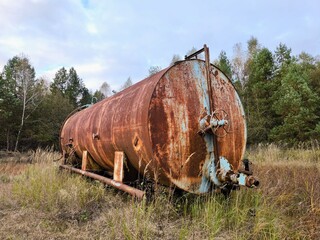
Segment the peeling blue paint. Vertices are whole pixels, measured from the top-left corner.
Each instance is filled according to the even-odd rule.
[[[199,193],[204,193],[208,192],[211,185],[211,183],[208,178],[203,175],[201,181],[200,187],[199,189]]]
[[[203,74],[204,72],[200,65],[200,63],[203,63],[201,64],[204,68],[204,63],[195,61],[190,62],[193,64],[193,71],[194,75],[198,80],[199,81],[202,92],[201,97],[202,95],[202,102],[204,106],[207,110],[207,114],[211,112],[209,99],[207,81],[205,75]]]
[[[210,179],[214,184],[218,186],[221,185],[221,184],[217,177],[216,173],[217,171],[214,159],[214,154],[212,151],[210,154],[210,160],[208,165],[207,170],[209,174],[208,174],[210,178]]]
[[[183,122],[185,121],[181,122],[181,128],[183,132],[187,132],[188,130],[185,122]]]
[[[224,119],[220,120],[215,120],[217,119],[212,118],[210,121],[211,128],[212,126],[214,127],[220,126],[219,127],[229,124],[228,123],[228,121]]]
[[[219,74],[220,78],[221,79],[225,82],[228,83],[230,80],[224,75],[226,74]]]
[[[200,187],[199,188],[199,192],[202,193],[207,192],[212,184],[219,186],[221,184],[216,175],[216,169],[214,153],[214,135],[205,134],[204,138],[206,145],[207,154],[203,169],[203,174]],[[206,77],[204,73],[204,63],[197,61],[192,61],[193,67],[193,71],[194,75],[198,80],[200,89],[201,97],[201,101],[206,111],[206,114],[210,115],[211,111],[208,90],[207,82]],[[199,121],[200,129],[205,127],[206,120],[204,119]]]
[[[239,185],[245,186],[246,184],[246,177],[248,176],[244,175],[246,174],[240,173],[239,177],[237,178],[239,183]]]
[[[206,134],[204,137],[205,143],[206,141],[207,152],[212,153],[213,153],[214,148],[213,139],[213,135]]]
[[[220,157],[220,168],[224,169],[227,173],[229,170],[230,172],[231,168],[230,164],[226,158],[222,157]]]
[[[243,135],[245,139],[244,138],[245,143],[247,140],[247,129],[245,117],[245,112],[239,96],[237,92],[235,90],[235,96],[239,107],[242,115],[244,119],[244,135]],[[245,152],[245,148],[243,148],[242,157],[243,157]]]

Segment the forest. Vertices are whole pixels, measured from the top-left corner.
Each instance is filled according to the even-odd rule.
[[[232,81],[239,94],[245,109],[248,132],[248,144],[271,143],[283,144],[281,146],[293,146],[303,143],[309,143],[320,138],[320,58],[302,51],[299,55],[293,55],[291,48],[280,42],[273,52],[267,48],[260,45],[257,38],[251,37],[244,48],[240,42],[234,45],[232,58],[228,58],[226,52],[222,50],[217,59],[213,60],[213,64],[217,65]],[[0,74],[0,150],[15,151],[23,151],[40,147],[53,146],[58,149],[59,132],[61,125],[70,112],[81,106],[94,103],[110,96],[114,93],[107,82],[103,83],[99,89],[92,92],[87,89],[84,82],[73,67],[69,69],[63,67],[57,71],[53,79],[36,78],[36,72],[29,58],[20,54],[9,59]],[[161,66],[150,66],[149,75],[161,70]],[[119,91],[133,85],[130,76]],[[174,54],[170,64],[181,59],[179,55]],[[193,48],[188,53],[197,50]]]

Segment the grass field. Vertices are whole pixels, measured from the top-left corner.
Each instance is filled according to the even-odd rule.
[[[248,150],[247,155],[253,162],[254,174],[259,178],[261,185],[256,189],[250,189],[244,188],[239,191],[233,192],[228,200],[220,195],[197,196],[190,194],[176,195],[166,188],[160,188],[155,194],[154,200],[150,202],[143,201],[139,202],[135,201],[128,195],[77,175],[73,175],[58,170],[58,161],[53,161],[60,158],[60,154],[47,150],[38,150],[33,153],[29,153],[30,157],[24,155],[11,157],[5,154],[0,155],[0,239],[7,239],[320,239],[320,147],[315,143],[310,146],[303,146],[293,149],[280,148],[275,145],[262,145]]]

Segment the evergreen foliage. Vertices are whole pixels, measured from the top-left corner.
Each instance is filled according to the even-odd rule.
[[[92,96],[89,92],[89,91],[84,85],[82,80],[78,75],[75,69],[72,66],[69,70],[69,73],[63,66],[55,75],[53,82],[50,86],[51,91],[54,93],[60,92],[60,94],[64,97],[66,97],[69,101],[75,108],[83,105],[91,103],[92,97]]]
[[[276,113],[280,116],[281,122],[279,125],[275,125],[271,133],[271,139],[275,141],[285,141],[289,143],[296,143],[297,141],[306,141],[312,138],[313,134],[316,130],[316,126],[319,122],[319,114],[318,117],[316,112],[320,99],[318,94],[312,89],[308,83],[308,73],[304,70],[302,65],[295,62],[287,66],[286,72],[281,79],[281,83],[278,89],[274,93],[275,98],[272,106]]]
[[[221,51],[218,58],[217,62],[215,64],[226,74],[229,79],[232,79],[232,67],[230,62],[229,59],[228,59],[225,51]]]
[[[272,95],[275,88],[274,83],[272,80],[274,66],[272,54],[268,49],[264,48],[253,54],[252,58],[248,66],[248,72],[249,74],[248,81],[245,87],[244,98],[244,104],[245,110],[247,114],[248,134],[248,142],[262,142],[268,140],[268,136],[273,124],[274,120],[274,114],[271,107],[270,107]]]
[[[265,47],[261,47],[257,39],[252,37],[247,43],[247,51],[245,54],[240,44],[236,44],[234,48],[235,54],[232,60],[231,68],[234,84],[242,100],[245,110],[248,129],[248,144],[255,144],[265,142],[281,142],[291,145],[295,145],[301,142],[305,142],[320,138],[320,62],[310,55],[303,52],[298,56],[292,56],[291,49],[281,42],[273,53]],[[224,51],[221,51],[218,59],[214,63],[228,76],[230,73],[229,66],[229,61]]]
[[[260,45],[257,38],[251,37],[247,42],[246,50],[244,51],[240,42],[234,46],[234,56],[230,62],[228,58],[226,52],[222,50],[214,62],[233,82],[242,100],[246,114],[248,130],[248,144],[252,144],[272,142],[279,142],[294,145],[320,138],[320,59],[302,51],[298,56],[293,56],[291,49],[281,42],[274,52]],[[58,141],[60,128],[64,120],[73,109],[86,104],[94,103],[112,95],[111,87],[108,83],[104,82],[99,89],[92,93],[88,90],[74,68],[67,69],[63,67],[57,71],[52,83],[48,87],[45,79],[35,77],[35,70],[27,57],[21,55],[14,57],[8,61],[0,74],[0,149],[11,150],[21,150],[51,145],[58,147]],[[152,66],[149,70],[149,76],[162,70],[159,66]],[[123,90],[133,84],[130,76],[119,90]],[[174,55],[170,64],[180,59],[179,55]],[[193,53],[197,49],[193,48],[187,54]]]

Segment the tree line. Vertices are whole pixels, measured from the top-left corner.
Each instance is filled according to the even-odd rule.
[[[320,139],[320,62],[319,57],[314,57],[308,53],[302,52],[297,56],[292,55],[292,50],[281,42],[273,53],[267,48],[261,46],[256,38],[252,37],[247,43],[247,48],[243,50],[241,44],[236,44],[234,48],[234,56],[231,61],[227,58],[226,54],[223,50],[215,62],[226,74],[233,82],[242,100],[245,109],[248,131],[248,144],[267,142],[278,142],[287,144],[291,146],[299,143]]]
[[[104,82],[99,89],[92,93],[86,87],[74,68],[67,69],[63,67],[57,71],[51,83],[42,77],[36,78],[35,70],[26,56],[20,55],[8,60],[0,75],[0,148],[9,151],[25,150],[31,148],[51,146],[58,148],[59,131],[64,120],[73,110],[81,106],[94,103],[110,96],[112,93],[109,83]],[[120,90],[133,85],[130,76]]]
[[[254,144],[264,142],[280,142],[292,145],[320,138],[320,59],[303,52],[293,57],[291,49],[284,44],[280,43],[274,52],[260,45],[257,39],[253,37],[248,40],[245,50],[240,43],[235,45],[233,58],[229,60],[225,51],[221,51],[217,59],[213,61],[232,81],[242,100],[246,114],[248,130],[248,144]],[[88,104],[94,103],[112,95],[116,91],[111,91],[110,85],[104,82],[99,89],[94,92],[89,91],[73,67],[67,69],[63,67],[57,71],[51,83],[43,78],[36,78],[35,70],[26,56],[20,55],[8,60],[0,75],[0,150],[5,149],[9,151],[25,150],[30,148],[50,146],[58,147],[59,131],[64,120],[75,108]],[[150,66],[149,76],[161,70],[160,66]],[[120,90],[125,89],[133,84],[130,76]],[[172,58],[170,65],[182,59],[176,53]],[[191,54],[197,50],[193,48],[186,53]]]
[[[245,49],[240,42],[234,45],[233,53],[233,57],[230,61],[225,51],[221,51],[217,59],[211,62],[220,68],[229,78],[233,83],[242,101],[246,115],[247,126],[248,144],[267,143],[274,142],[286,145],[291,146],[304,142],[311,142],[320,138],[320,60],[319,55],[315,57],[305,52],[301,52],[298,56],[294,56],[291,49],[281,42],[274,52],[260,45],[257,38],[252,37],[248,40]],[[181,60],[180,56],[176,54],[172,56],[171,66],[175,62]],[[194,47],[187,52],[187,56],[197,51],[197,49]]]

